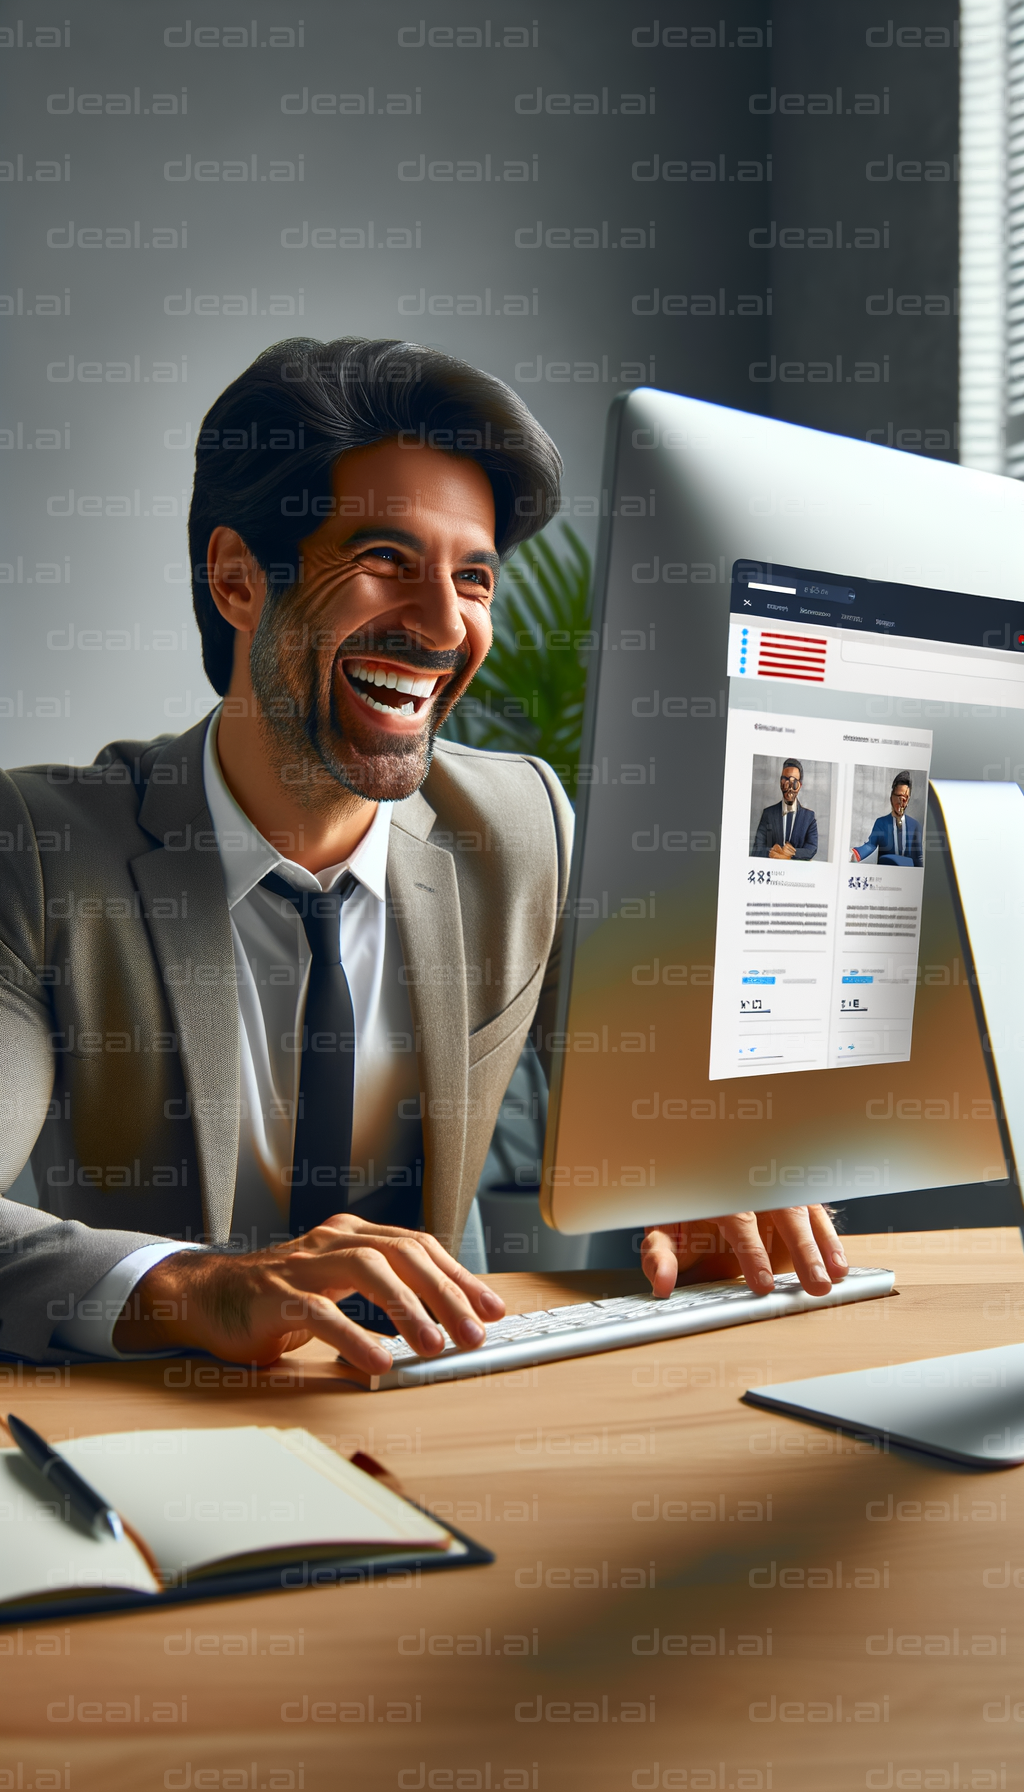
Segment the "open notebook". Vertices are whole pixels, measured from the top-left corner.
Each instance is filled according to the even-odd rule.
[[[423,1512],[371,1473],[340,1456],[306,1430],[254,1427],[145,1431],[92,1436],[53,1445],[119,1513],[126,1528],[123,1540],[96,1537],[64,1515],[43,1480],[17,1449],[0,1449],[0,1622],[118,1608],[156,1601],[166,1603],[361,1579],[380,1573],[489,1562],[492,1554]]]

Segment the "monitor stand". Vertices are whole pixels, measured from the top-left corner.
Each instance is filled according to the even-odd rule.
[[[1021,914],[1024,885],[1024,793],[1017,783],[935,780],[930,784],[946,834],[955,905],[969,960],[973,965],[976,981],[972,986],[983,1048],[987,1058],[1011,1179],[1020,1191],[1018,1166],[1024,1163],[1024,944]]]
[[[937,818],[946,836],[953,895],[968,964],[973,963],[975,1007],[1011,1178],[1020,1191],[1017,1163],[1024,1162],[1024,947],[1016,938],[1024,880],[1024,793],[1016,783],[932,780],[931,790]],[[870,1433],[975,1467],[1000,1468],[1024,1462],[1024,1343],[747,1391],[745,1399],[807,1418]]]

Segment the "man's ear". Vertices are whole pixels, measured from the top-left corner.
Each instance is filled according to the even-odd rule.
[[[242,538],[234,529],[219,525],[211,534],[207,554],[207,575],[210,594],[220,613],[232,627],[251,638],[257,627],[266,597],[267,587],[266,576]]]

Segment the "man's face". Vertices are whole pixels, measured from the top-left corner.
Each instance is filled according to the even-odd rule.
[[[897,820],[901,820],[910,798],[910,788],[904,784],[898,784],[891,793],[891,805],[893,813]]]
[[[301,543],[302,571],[299,585],[276,603],[265,604],[251,644],[250,674],[273,757],[294,795],[316,807],[332,799],[338,784],[369,801],[400,800],[419,788],[429,768],[433,736],[485,657],[492,639],[490,608],[498,577],[493,496],[489,480],[474,462],[418,445],[407,449],[388,441],[342,455],[332,470],[334,513]]]
[[[787,765],[783,767],[780,782],[780,786],[783,800],[790,805],[796,801],[801,787],[802,781],[799,771],[795,766]]]

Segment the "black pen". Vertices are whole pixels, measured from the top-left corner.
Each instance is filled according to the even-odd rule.
[[[12,1414],[7,1415],[7,1424],[15,1443],[31,1463],[43,1476],[54,1490],[64,1496],[71,1508],[97,1536],[111,1535],[117,1540],[122,1540],[124,1532],[119,1515],[99,1493],[87,1483],[67,1461],[50,1447],[44,1439],[26,1423]]]

